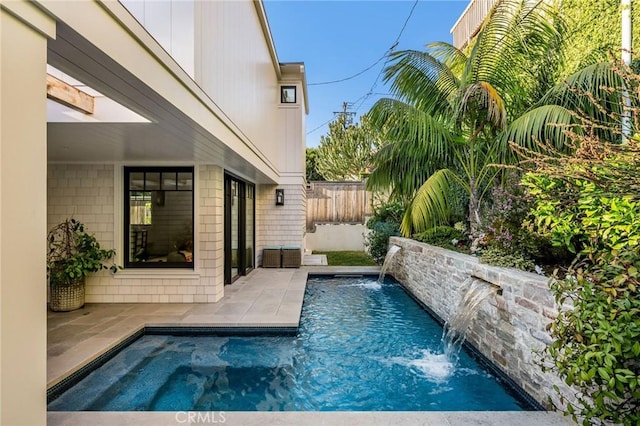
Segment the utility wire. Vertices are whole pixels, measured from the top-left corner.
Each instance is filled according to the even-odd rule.
[[[384,65],[380,70],[374,82],[369,90],[362,98],[358,98],[363,100],[362,101],[355,111],[357,112],[362,106],[367,99],[374,94],[374,90],[376,87],[384,69],[389,60],[390,55],[398,44],[414,12],[419,0],[415,0],[405,21],[392,46],[386,54],[385,53],[386,59]]]
[[[313,86],[333,84],[350,80],[360,75],[373,68],[384,59],[386,58],[385,65],[388,63],[390,55],[399,43],[399,41],[409,22],[419,1],[420,0],[415,0],[407,17],[399,33],[391,47],[374,63],[363,70],[351,76],[341,79],[331,81],[315,83],[308,83],[307,86]],[[374,90],[383,71],[384,66],[379,72],[369,91],[350,104],[354,105],[360,101],[361,101],[360,105],[355,109],[354,114],[355,114],[368,98],[374,94]],[[318,130],[333,120],[335,118],[331,118],[305,134],[308,135]]]
[[[320,128],[334,120],[335,117],[333,117],[318,126],[315,128],[311,130],[306,132],[306,135],[308,135],[320,129]]]
[[[415,0],[413,5],[408,16],[405,21],[393,45],[378,59],[372,64],[361,71],[351,76],[340,79],[330,81],[314,83],[308,83],[307,86],[313,86],[333,84],[342,82],[350,80],[361,75],[374,67],[384,59],[388,57],[393,51],[397,46],[402,35],[416,7],[419,0]],[[379,72],[376,82],[381,74]]]
[[[330,81],[314,83],[308,83],[307,86],[313,86],[333,84],[342,82],[350,80],[359,76],[376,66],[379,63],[387,56],[387,51],[383,56],[382,56],[374,63],[363,70],[351,76],[344,78]]]

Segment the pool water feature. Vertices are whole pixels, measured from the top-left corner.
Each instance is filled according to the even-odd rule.
[[[396,245],[391,245],[388,250],[385,256],[379,275],[378,282],[383,282],[386,275],[390,267],[392,261],[395,256],[402,248]]]
[[[482,302],[489,297],[493,296],[498,293],[499,289],[498,287],[477,278],[469,277],[463,284],[461,289],[463,293],[462,299],[456,309],[444,325],[443,335],[442,339],[444,347],[444,351],[448,359],[456,362],[459,353],[470,329],[470,326]]]
[[[466,410],[516,411],[532,408],[512,394],[493,376],[463,350],[456,364],[446,357],[442,343],[442,327],[434,320],[396,283],[388,279],[381,284],[376,277],[340,278],[309,278],[299,330],[296,336],[215,337],[211,336],[143,336],[48,405],[51,411],[95,410],[100,411],[187,411],[191,410],[214,411],[452,411]]]

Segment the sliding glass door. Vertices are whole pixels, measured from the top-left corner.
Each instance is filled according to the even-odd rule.
[[[254,185],[246,182],[230,174],[225,174],[225,245],[224,249],[225,261],[225,284],[230,284],[240,276],[245,275],[254,267],[254,236],[254,211],[255,207],[254,198]]]

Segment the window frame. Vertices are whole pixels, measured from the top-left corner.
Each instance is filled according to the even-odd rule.
[[[225,285],[229,285],[242,276],[246,275],[250,272],[255,269],[256,257],[256,196],[257,192],[255,183],[247,181],[228,171],[225,171],[224,176],[224,279]],[[238,235],[243,237],[238,239],[238,266],[236,275],[232,275],[232,224],[231,220],[232,208],[231,201],[232,195],[230,191],[232,182],[238,183],[238,210],[237,215]],[[247,266],[246,246],[248,236],[250,236],[252,243],[251,266]],[[252,227],[250,235],[247,235],[247,229],[246,216],[247,209],[252,209]],[[253,195],[250,203],[248,203],[247,192],[250,187]]]
[[[280,95],[282,105],[283,104],[289,104],[289,105],[298,103],[297,102],[297,86],[293,85],[282,85],[280,91]],[[288,90],[292,90],[293,92],[293,99],[292,101],[288,101],[285,95],[285,94]]]
[[[185,269],[194,270],[196,258],[195,247],[195,167],[191,166],[125,166],[123,172],[124,181],[123,186],[124,191],[123,196],[123,241],[124,245],[123,256],[123,264],[125,269],[147,269],[151,268],[158,269]],[[129,187],[130,175],[133,173],[190,173],[192,182],[190,190],[177,190],[177,181],[175,191],[184,192],[191,192],[191,224],[192,240],[194,244],[193,253],[193,258],[191,262],[135,262],[130,260],[130,236],[131,232],[130,228],[131,224],[130,209],[130,192],[144,192],[148,191],[144,187],[140,190],[131,190]],[[172,191],[169,189],[164,189],[160,186],[160,191]]]

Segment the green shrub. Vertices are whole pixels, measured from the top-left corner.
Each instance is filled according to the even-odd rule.
[[[367,252],[376,263],[381,264],[383,263],[388,250],[389,238],[392,236],[399,236],[401,219],[404,212],[404,207],[399,202],[389,202],[383,204],[374,210],[374,214],[367,222],[367,226],[370,230],[365,239],[365,247]]]
[[[602,422],[629,425],[640,425],[640,298],[638,292],[640,284],[640,201],[637,195],[625,195],[624,186],[612,193],[611,186],[604,188],[590,181],[568,177],[556,178],[531,174],[524,181],[536,197],[535,224],[540,231],[549,235],[554,245],[563,246],[579,255],[570,272],[573,274],[552,283],[551,289],[560,308],[558,318],[550,324],[551,335],[556,340],[542,353],[550,363],[542,364],[543,369],[554,369],[567,384],[578,387],[577,404],[568,403],[566,410],[575,420],[581,419],[586,426],[596,419]],[[600,175],[607,175],[606,169],[599,168],[591,171]],[[567,175],[571,176],[572,168],[567,166]]]
[[[427,230],[419,234],[414,235],[413,238],[421,242],[457,251],[468,253],[469,251],[468,247],[469,239],[464,227],[459,225],[457,227],[445,226],[438,226]]]
[[[567,384],[575,386],[581,391],[576,395],[578,404],[569,403],[566,409],[576,422],[581,418],[586,426],[599,419],[605,423],[621,424],[630,426],[640,424],[640,302],[637,292],[637,267],[630,267],[622,274],[604,270],[587,272],[578,270],[577,276],[555,281],[551,287],[558,304],[571,302],[574,309],[562,308],[550,328],[554,342],[546,348],[545,355],[553,364],[541,364],[543,369],[556,370]],[[602,286],[603,278],[608,284]],[[625,276],[633,273],[636,277]]]
[[[487,264],[500,267],[510,267],[532,272],[535,271],[535,263],[520,252],[508,252],[503,249],[496,247],[490,247],[482,251],[480,258],[480,262]]]
[[[579,125],[563,131],[570,140],[569,150],[560,152],[547,143],[548,153],[519,152],[527,159],[521,164],[530,171],[523,180],[535,202],[532,225],[555,245],[578,255],[568,275],[552,281],[550,286],[559,307],[558,317],[548,325],[554,341],[543,351],[542,368],[555,371],[568,384],[577,389],[574,400],[565,400],[564,412],[585,425],[604,424],[640,425],[640,243],[640,123],[637,107],[640,103],[640,75],[633,73],[627,66],[614,64],[613,70],[623,79],[620,87],[606,88],[607,93],[620,95],[621,87],[626,87],[631,107],[630,136],[623,145],[619,143],[620,124],[589,118],[584,111],[573,113]],[[592,94],[576,92],[593,100],[596,108],[615,121],[619,116],[608,111],[628,109],[598,99]]]
[[[483,210],[483,217],[481,229],[481,237],[473,248],[481,252],[481,261],[497,266],[514,267],[533,272],[536,264],[548,264],[567,263],[561,249],[552,249],[549,238],[536,232],[531,225],[531,210],[533,206],[533,198],[520,183],[521,175],[511,170],[502,185],[495,187],[491,193],[490,202]]]

